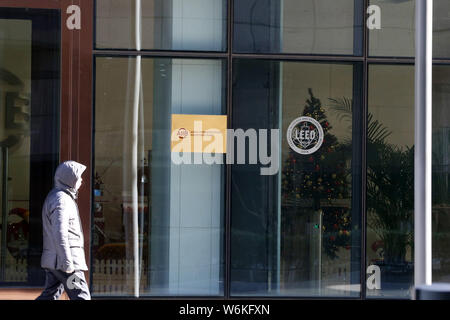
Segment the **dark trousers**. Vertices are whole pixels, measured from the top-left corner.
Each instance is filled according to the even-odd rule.
[[[73,273],[69,274],[62,271],[58,270],[45,269],[46,273],[46,277],[45,288],[41,294],[36,300],[58,300],[63,292],[65,290],[71,301],[72,300],[90,300],[91,298],[88,286],[86,282],[84,272],[80,270],[78,270]]]

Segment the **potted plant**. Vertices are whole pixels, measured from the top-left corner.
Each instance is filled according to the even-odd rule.
[[[408,248],[412,249],[413,243],[414,186],[414,147],[401,147],[388,143],[387,139],[392,133],[369,113],[368,118],[367,143],[367,183],[366,187],[367,221],[367,226],[376,233],[383,249],[382,258],[375,263],[380,266],[382,277],[382,288],[406,289],[410,287],[413,275],[413,264],[406,259]],[[330,99],[332,108],[340,114],[339,120],[351,120],[353,101],[344,97],[343,99]]]
[[[414,148],[407,148],[403,149],[384,143],[371,143],[367,148],[368,157],[367,174],[367,200],[368,226],[375,232],[382,243],[383,249],[383,260],[377,261],[382,273],[382,288],[387,287],[399,289],[408,289],[412,281],[413,273],[413,264],[406,259],[407,250],[413,246],[414,185]]]

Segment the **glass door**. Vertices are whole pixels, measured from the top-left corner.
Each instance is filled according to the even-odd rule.
[[[271,150],[272,158],[275,153],[273,144],[279,144],[278,165],[271,175],[263,175],[261,165],[236,164],[232,167],[231,272],[231,294],[237,296],[293,296],[314,297],[335,296],[356,297],[360,295],[361,272],[361,122],[361,65],[355,64],[263,60],[235,59],[234,69],[237,75],[233,84],[233,127],[245,130],[250,145],[258,143],[259,150]],[[268,129],[279,134],[279,141],[269,138],[263,134]]]
[[[59,102],[60,80],[60,14],[58,10],[1,8],[0,13],[0,210],[0,285],[38,285],[43,283],[43,275],[40,266],[40,257],[42,246],[41,207],[46,195],[53,185],[53,173],[59,159]]]

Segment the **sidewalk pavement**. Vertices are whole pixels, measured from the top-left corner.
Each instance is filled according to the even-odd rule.
[[[33,300],[40,295],[41,291],[42,293],[43,288],[30,289],[28,288],[0,288],[0,300]],[[61,300],[68,300],[68,297],[65,292],[64,292],[60,299]]]

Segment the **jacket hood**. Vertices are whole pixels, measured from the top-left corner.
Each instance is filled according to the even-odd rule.
[[[82,164],[78,163],[74,161],[65,161],[58,166],[56,170],[54,178],[55,188],[65,191],[70,193],[75,200],[78,195],[78,191],[75,187],[78,180],[87,167]]]

